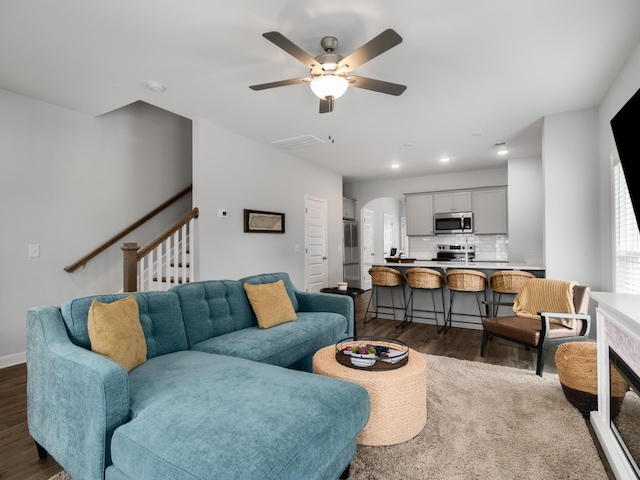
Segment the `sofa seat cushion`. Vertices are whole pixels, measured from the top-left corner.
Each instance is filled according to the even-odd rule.
[[[514,316],[507,317],[485,318],[483,328],[486,332],[500,336],[504,336],[518,342],[537,347],[540,341],[541,327],[541,320]],[[582,320],[576,320],[576,328],[572,329],[556,323],[550,323],[549,338],[556,338],[578,336],[579,332],[582,327]]]
[[[343,338],[347,329],[347,319],[343,315],[325,312],[298,312],[298,321],[286,323],[267,329],[261,329],[255,326],[208,339],[193,346],[193,350],[245,358],[252,360],[286,367],[305,357],[312,355],[321,348],[335,343]]]
[[[355,455],[355,438],[367,422],[369,411],[368,393],[357,385],[329,378],[232,357],[215,355],[194,351],[184,351],[154,358],[129,373],[131,421],[116,429],[112,442],[113,467],[123,478],[219,479],[246,479],[309,478],[309,471],[319,478],[327,468],[345,468],[346,464],[336,467],[332,461],[352,448],[351,456]]]

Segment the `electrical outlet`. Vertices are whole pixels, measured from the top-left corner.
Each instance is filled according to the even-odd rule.
[[[40,246],[37,244],[32,244],[28,246],[28,254],[29,258],[36,258],[40,257]]]
[[[219,209],[218,212],[218,217],[221,218],[227,218],[227,211],[223,209]]]

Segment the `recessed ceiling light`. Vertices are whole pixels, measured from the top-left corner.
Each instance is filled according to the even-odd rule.
[[[400,165],[399,163],[393,163],[392,165],[391,163],[391,168],[396,169],[397,169],[401,166]]]
[[[414,144],[411,142],[406,142],[408,143],[404,143],[403,146],[408,147],[412,147]]]
[[[163,84],[157,81],[148,81],[146,85],[147,89],[148,89],[156,93],[160,93],[164,92],[165,88]]]
[[[450,158],[446,157],[442,157],[440,160],[440,162],[441,162],[445,163],[450,161]]]

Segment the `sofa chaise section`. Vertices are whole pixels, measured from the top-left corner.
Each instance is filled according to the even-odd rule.
[[[324,377],[238,358],[193,351],[182,351],[156,358],[130,372],[131,421],[115,431],[112,444],[113,465],[107,469],[107,479],[229,479],[240,480],[266,479],[337,478],[355,455],[355,438],[368,419],[368,396],[358,385],[327,381]],[[332,459],[342,459],[337,465]]]

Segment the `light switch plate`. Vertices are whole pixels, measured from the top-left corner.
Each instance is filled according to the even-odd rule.
[[[30,244],[28,248],[28,254],[29,258],[36,258],[40,257],[40,246],[37,244]]]

